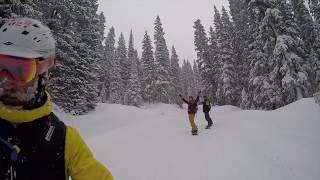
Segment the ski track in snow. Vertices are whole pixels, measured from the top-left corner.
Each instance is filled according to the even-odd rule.
[[[211,116],[214,122],[214,128],[205,130],[206,122],[200,107],[196,119],[199,130],[199,136],[191,136],[189,123],[187,117],[186,108],[180,109],[172,105],[148,105],[142,108],[118,105],[100,104],[96,111],[85,116],[77,117],[70,116],[62,113],[58,113],[68,124],[78,128],[95,154],[96,158],[108,167],[117,180],[303,180],[320,180],[320,106],[314,104],[314,99],[304,99],[274,111],[244,111],[236,107],[230,106],[212,107]]]

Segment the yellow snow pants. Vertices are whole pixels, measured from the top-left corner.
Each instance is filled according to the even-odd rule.
[[[192,131],[197,131],[198,129],[196,124],[195,123],[195,114],[188,114],[189,116],[189,121],[192,128]]]

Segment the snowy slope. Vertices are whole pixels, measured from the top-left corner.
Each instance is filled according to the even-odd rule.
[[[104,163],[110,169],[117,180],[320,180],[320,106],[316,105],[313,99],[303,99],[297,102],[275,111],[268,112],[262,111],[243,111],[238,108],[230,106],[215,107],[211,113],[215,123],[215,128],[208,130],[203,129],[206,124],[200,107],[197,117],[197,122],[200,131],[198,136],[190,136],[190,129],[187,119],[186,109],[180,109],[172,105],[152,105],[141,109],[127,106],[101,104],[96,111],[86,116],[78,117],[73,117],[59,113],[61,117],[69,124],[78,128],[87,141],[98,159]]]

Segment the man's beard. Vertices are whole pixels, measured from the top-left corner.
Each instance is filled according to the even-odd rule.
[[[0,103],[1,101],[4,105],[13,106],[24,106],[29,104],[35,99],[35,95],[37,90],[38,83],[36,81],[32,86],[28,87],[21,87],[25,89],[21,90],[5,90],[4,88],[0,88]]]

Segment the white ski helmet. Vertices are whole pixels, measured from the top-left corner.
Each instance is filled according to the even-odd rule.
[[[0,54],[28,58],[42,58],[46,59],[50,56],[54,56],[55,52],[55,41],[52,34],[50,29],[46,26],[41,23],[40,21],[28,18],[18,18],[14,19],[9,19],[0,29]]]

